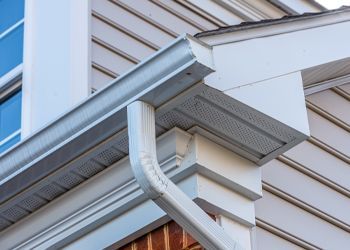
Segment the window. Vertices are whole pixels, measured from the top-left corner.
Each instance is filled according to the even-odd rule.
[[[0,0],[0,154],[20,140],[21,122],[21,102],[22,92],[18,86],[22,71],[17,69],[21,67],[23,52],[23,38],[24,16],[24,0]]]
[[[24,13],[24,0],[0,0],[0,34],[2,33],[11,27],[15,24],[20,21],[23,21]]]
[[[0,105],[0,153],[4,151],[19,141],[20,141],[21,116],[21,91],[18,91],[3,101]]]
[[[23,48],[23,28],[24,6],[24,0],[0,0],[0,77],[3,76],[22,62]]]
[[[23,24],[10,31],[7,35],[0,39],[0,77],[4,75],[21,63],[22,63],[23,47]]]

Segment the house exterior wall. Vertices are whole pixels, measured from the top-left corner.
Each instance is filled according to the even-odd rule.
[[[338,249],[350,243],[350,218],[347,209],[350,204],[349,168],[350,158],[350,145],[349,128],[350,118],[349,107],[350,85],[348,84],[306,96],[311,133],[311,138],[278,158],[262,166],[263,178],[263,198],[256,202],[256,245],[257,249],[294,249],[298,248],[313,249],[321,248]],[[108,1],[92,0],[92,87],[97,90],[118,76],[180,34],[185,32],[192,34],[226,25],[238,24],[243,21],[249,21],[252,17],[236,6],[229,5],[224,1],[150,1]],[[256,9],[256,19],[281,17],[287,13],[269,3],[253,2]],[[308,4],[299,2],[294,9],[296,13],[313,10]]]
[[[92,88],[97,89],[102,87],[114,78],[125,72],[140,61],[171,41],[182,33],[188,33],[192,35],[203,31],[217,28],[223,26],[237,24],[244,21],[259,20],[266,18],[278,18],[287,14],[268,2],[246,1],[257,9],[254,16],[247,16],[246,10],[242,7],[227,5],[225,1],[162,1],[133,1],[125,0],[121,1],[97,0],[92,0],[92,23],[91,27],[92,39]]]
[[[256,202],[256,227],[251,231],[253,249],[340,249],[350,244],[350,216],[347,210],[350,206],[350,134],[350,83],[306,96],[306,100],[311,133],[311,138],[274,160],[262,166],[263,188],[263,197]],[[195,34],[199,32],[246,21],[281,17],[289,12],[271,3],[276,1],[260,1],[246,0],[244,5],[239,1],[178,0],[174,1],[158,0],[144,1],[118,0],[91,0],[91,81],[88,85],[92,91],[100,89],[112,80],[122,74],[172,40],[182,33]],[[170,244],[179,244],[176,232],[181,232],[182,247],[197,249],[201,247],[187,234],[172,221],[125,246],[125,249],[140,249],[146,238],[149,246],[153,234],[164,234],[157,239]],[[295,1],[299,4],[288,6],[297,13],[316,10],[315,6],[303,1]],[[279,1],[286,5],[288,1]]]

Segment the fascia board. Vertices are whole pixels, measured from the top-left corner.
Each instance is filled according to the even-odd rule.
[[[344,59],[350,57],[350,52],[348,48],[350,22],[350,21],[320,27],[312,29],[266,37],[213,46],[214,63],[218,70],[213,74],[207,77],[219,89],[223,91],[237,87],[260,82],[270,79],[324,64]],[[224,70],[232,77],[228,80],[225,75],[221,74]],[[229,64],[223,59],[232,58]],[[230,71],[234,71],[234,73],[229,74]]]
[[[157,107],[191,86],[213,71],[211,48],[203,43],[187,35],[183,35],[167,46],[160,50],[114,81],[109,85],[78,105],[14,147],[0,155],[0,203],[27,187],[51,173],[92,147],[122,129],[126,127],[126,106],[136,100],[143,100]]]

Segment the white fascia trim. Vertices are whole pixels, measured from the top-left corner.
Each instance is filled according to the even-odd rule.
[[[198,38],[203,41],[212,46],[242,41],[258,38],[271,36],[288,33],[330,25],[345,22],[350,21],[350,10],[339,11],[335,12],[326,13],[320,16],[311,16],[301,17],[301,18],[288,21],[283,20],[274,22],[268,25],[262,23],[261,25],[257,24],[256,26],[250,28],[244,27],[233,32],[229,32],[220,34],[216,34],[205,36],[199,36]]]
[[[128,122],[129,150],[129,155],[132,168],[136,179],[143,191],[161,208],[173,219],[203,245],[206,249],[242,249],[242,247],[235,241],[198,206],[171,181],[162,171],[157,160],[155,134],[155,113],[154,108],[150,105],[140,101],[137,101],[127,106]]]

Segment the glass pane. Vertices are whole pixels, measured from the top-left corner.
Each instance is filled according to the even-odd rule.
[[[14,24],[20,20],[23,19],[24,15],[24,0],[0,0],[0,33],[1,33],[6,30]]]
[[[8,141],[4,144],[0,146],[0,154],[15,144],[20,141],[20,134],[17,135]]]
[[[22,63],[23,45],[23,25],[21,25],[10,33],[1,39],[0,40],[0,77],[7,73],[9,71],[21,63]]]
[[[20,129],[21,125],[21,91],[13,95],[5,101],[0,105],[0,141],[4,140],[7,137],[19,129]]]

